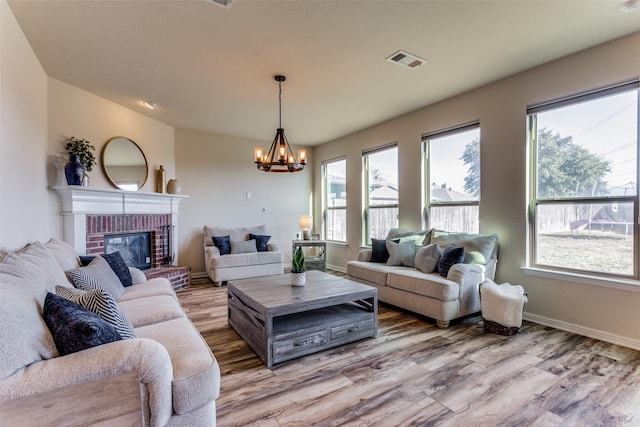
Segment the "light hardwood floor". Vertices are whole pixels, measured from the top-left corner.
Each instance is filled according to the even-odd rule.
[[[640,426],[640,352],[626,348],[527,322],[516,336],[506,337],[485,332],[479,315],[455,322],[446,330],[437,329],[434,321],[380,303],[378,336],[287,362],[269,370],[227,323],[226,287],[215,287],[206,279],[196,279],[188,289],[178,291],[178,297],[188,315],[208,343],[219,363],[221,371],[221,392],[217,402],[217,426],[454,426]]]

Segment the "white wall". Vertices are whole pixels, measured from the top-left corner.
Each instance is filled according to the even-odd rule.
[[[621,290],[524,275],[522,269],[526,264],[527,201],[526,190],[526,105],[603,86],[638,76],[640,72],[640,32],[576,54],[446,100],[384,123],[317,147],[314,160],[317,167],[322,160],[347,155],[348,243],[347,248],[329,247],[327,263],[344,268],[347,260],[356,258],[361,240],[361,189],[360,166],[362,149],[398,140],[400,177],[399,190],[400,226],[409,229],[421,227],[421,204],[420,145],[421,134],[442,129],[480,119],[482,138],[481,148],[482,188],[480,212],[480,232],[499,234],[500,249],[496,281],[523,284],[529,294],[529,302],[525,309],[530,318],[562,328],[640,348],[640,284],[637,291]],[[318,179],[314,187],[318,192],[321,184]]]
[[[47,77],[5,0],[1,0],[0,8],[0,249],[8,250],[17,248],[30,241],[48,239],[50,226],[58,218],[51,216],[47,188]]]
[[[268,149],[270,142],[245,139],[181,129],[176,129],[176,169],[183,193],[191,196],[181,202],[179,222],[180,234],[179,243],[181,264],[191,265],[193,273],[204,273],[203,242],[203,225],[236,226],[249,226],[265,224],[268,233],[272,235],[272,241],[280,244],[284,253],[291,255],[291,242],[298,230],[298,215],[311,213],[313,166],[309,165],[303,171],[292,173],[266,173],[257,170],[253,161],[253,150],[257,145]],[[313,150],[307,147],[308,158],[313,158]],[[289,260],[285,258],[285,264],[290,264]],[[251,198],[247,198],[247,193],[251,193]]]

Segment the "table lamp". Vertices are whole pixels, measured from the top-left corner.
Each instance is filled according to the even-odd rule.
[[[309,215],[302,215],[300,216],[299,217],[299,227],[302,228],[303,232],[303,239],[306,240],[310,240],[310,230],[312,226],[313,222],[313,217]]]

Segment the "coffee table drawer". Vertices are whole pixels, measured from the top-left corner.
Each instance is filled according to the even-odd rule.
[[[374,327],[375,327],[373,319],[370,318],[362,321],[356,321],[333,327],[330,330],[330,337],[331,341],[340,341],[344,339],[350,341],[359,337],[368,337],[374,335]]]
[[[283,360],[293,358],[312,353],[325,346],[328,341],[329,334],[327,329],[298,336],[282,337],[273,340],[273,356],[274,360]]]

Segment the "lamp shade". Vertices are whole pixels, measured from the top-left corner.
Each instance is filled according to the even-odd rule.
[[[303,229],[309,229],[312,227],[313,223],[313,217],[309,215],[302,215],[300,216],[299,217],[299,227]]]

